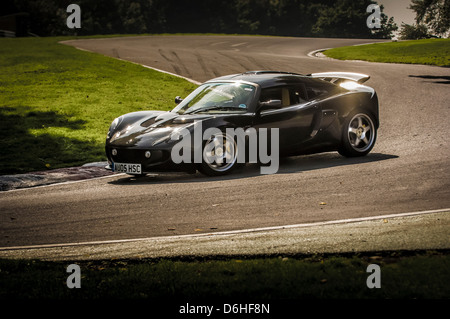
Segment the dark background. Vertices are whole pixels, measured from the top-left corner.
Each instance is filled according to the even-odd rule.
[[[27,36],[31,35],[44,36],[74,35],[116,34],[171,33],[206,33],[251,34],[312,37],[369,38],[389,38],[397,25],[382,12],[382,28],[372,30],[365,26],[367,18],[370,14],[366,12],[367,6],[376,1],[366,0],[229,0],[225,1],[211,0],[86,0],[13,0],[1,5],[0,18],[0,30],[16,31],[16,36]],[[81,29],[69,29],[65,21],[70,14],[65,11],[70,3],[78,4],[81,9]]]

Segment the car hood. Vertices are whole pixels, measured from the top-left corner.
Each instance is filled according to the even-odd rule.
[[[145,147],[150,148],[163,143],[174,143],[178,141],[170,138],[174,132],[178,132],[184,128],[190,129],[199,121],[204,121],[213,117],[212,115],[197,114],[187,115],[181,115],[173,112],[155,111],[144,111],[142,112],[137,112],[124,115],[122,121],[116,129],[110,132],[107,140],[107,144],[118,147]]]

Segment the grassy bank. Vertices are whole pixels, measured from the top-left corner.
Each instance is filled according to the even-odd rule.
[[[418,40],[394,42],[380,43],[357,46],[350,46],[331,49],[323,52],[326,56],[337,59],[346,60],[360,60],[374,62],[401,63],[433,65],[438,66],[450,67],[450,39],[426,39],[422,40]]]
[[[104,153],[104,143],[108,127],[115,117],[128,112],[147,109],[161,109],[168,110],[174,107],[174,96],[186,96],[196,85],[179,78],[157,72],[137,65],[97,54],[81,51],[57,42],[71,38],[54,38],[28,38],[0,39],[0,134],[0,174],[18,173],[79,165],[89,162],[106,160]]]
[[[118,260],[79,262],[81,278],[81,288],[68,288],[66,282],[69,275],[66,270],[71,262],[52,262],[17,260],[0,260],[0,299],[60,299],[64,300],[77,299],[93,300],[106,299],[151,299],[184,300],[207,299],[246,301],[253,299],[273,300],[282,299],[355,299],[448,299],[450,295],[450,256],[447,251],[433,251],[431,252],[388,252],[376,254],[327,255],[249,258],[181,259]],[[367,288],[367,279],[373,273],[366,270],[369,264],[376,264],[380,266],[380,288]]]

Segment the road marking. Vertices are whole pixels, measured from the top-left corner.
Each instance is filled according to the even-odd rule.
[[[219,42],[216,42],[212,44],[211,45],[211,46],[215,46],[221,44],[225,44],[229,42],[227,41],[223,41]]]
[[[147,68],[163,73],[174,76],[180,78],[181,78],[190,82],[194,84],[199,85],[203,83],[177,74],[166,71],[152,67],[142,64],[136,63],[134,63],[140,65],[146,68]],[[131,61],[124,60],[123,61],[129,62]],[[135,62],[130,62],[133,63]]]
[[[317,54],[327,50],[334,49],[332,48],[326,48],[322,49],[319,49],[312,51],[307,54],[307,56],[315,58],[319,58],[317,55]],[[369,43],[355,44],[351,46],[359,46],[381,43],[390,42],[386,40],[387,41],[373,42]],[[330,58],[329,57],[324,55],[324,57],[319,57],[322,58],[326,58],[341,61],[350,61],[354,62],[355,61],[366,62],[368,61],[352,60],[342,60]]]
[[[244,45],[248,43],[249,42],[241,42],[243,43],[239,43],[231,45],[231,47],[236,47]]]
[[[0,247],[0,251],[33,249],[54,248],[90,245],[115,244],[154,240],[164,240],[188,238],[209,237],[214,237],[259,232],[281,230],[285,229],[304,228],[319,226],[335,225],[360,222],[402,217],[409,217],[428,214],[448,212],[450,213],[450,208],[444,208],[446,209],[441,209],[403,213],[375,216],[329,221],[278,226],[229,231],[210,233],[168,236],[141,238],[119,240],[97,241],[75,243],[55,244],[34,245],[26,246]]]
[[[320,49],[312,51],[307,54],[307,56],[315,58],[317,58],[317,54],[324,51],[331,49],[332,48],[323,48],[325,49]]]

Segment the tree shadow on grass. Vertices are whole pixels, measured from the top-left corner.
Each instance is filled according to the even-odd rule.
[[[31,110],[30,107],[22,106],[17,108],[7,107],[0,108],[0,133],[2,138],[0,140],[0,174],[8,174],[23,173],[32,171],[63,167],[74,165],[82,164],[89,160],[91,160],[95,149],[99,150],[99,157],[103,151],[102,147],[96,143],[63,136],[52,135],[47,133],[34,135],[30,130],[37,130],[49,127],[67,128],[71,130],[82,130],[86,122],[82,120],[73,121],[67,116],[53,112],[44,112]]]

